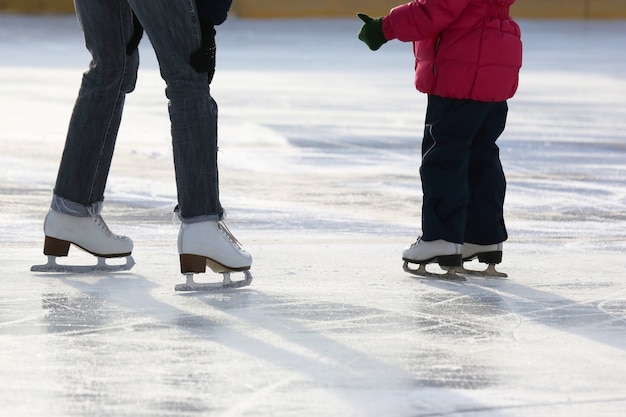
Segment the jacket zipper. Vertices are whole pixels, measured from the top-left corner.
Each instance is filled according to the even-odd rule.
[[[441,39],[441,36],[438,36],[435,43],[434,52],[435,59],[439,48],[439,47]],[[433,70],[434,76],[437,76],[437,67],[433,62]]]

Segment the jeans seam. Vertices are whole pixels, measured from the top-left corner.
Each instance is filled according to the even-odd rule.
[[[104,138],[99,153],[98,162],[96,166],[95,173],[89,192],[88,201],[91,201],[97,180],[100,176],[100,170],[104,149],[109,140],[109,134],[114,117],[120,105],[120,99],[122,87],[126,79],[127,74],[128,62],[125,52],[123,55],[123,70],[117,86],[117,93],[114,106],[112,107],[111,112],[108,117],[108,121],[104,133]],[[123,8],[121,6],[119,10],[120,14],[120,18],[122,39],[122,43],[124,46],[125,34],[123,24],[124,23],[122,12]]]

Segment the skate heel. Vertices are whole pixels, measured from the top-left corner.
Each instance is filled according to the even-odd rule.
[[[227,267],[218,262],[203,256],[187,254],[180,254],[181,271],[186,277],[186,282],[175,286],[175,291],[212,291],[235,288],[240,288],[250,285],[253,278],[249,270],[250,266],[233,268]],[[223,274],[223,282],[197,283],[194,280],[194,274],[205,272],[207,265],[214,272]],[[243,280],[235,281],[231,280],[231,272],[241,272],[245,275]]]
[[[180,254],[180,265],[182,274],[197,273],[205,273],[207,264],[207,258],[203,256],[187,254]]]
[[[479,262],[487,264],[498,264],[502,262],[502,251],[494,251],[492,252],[488,252],[480,253],[477,255]]]
[[[437,259],[437,263],[442,267],[457,267],[462,265],[462,255],[460,254],[456,254],[454,255],[450,255],[438,256]]]
[[[68,241],[58,239],[47,236],[45,236],[44,247],[44,255],[51,256],[63,257],[68,256],[70,244],[70,242]]]

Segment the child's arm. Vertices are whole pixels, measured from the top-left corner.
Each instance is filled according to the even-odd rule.
[[[468,5],[471,0],[415,0],[411,2],[392,9],[389,15],[383,18],[382,27],[386,40],[396,39],[403,41],[419,41],[434,36],[459,17],[459,16]]]

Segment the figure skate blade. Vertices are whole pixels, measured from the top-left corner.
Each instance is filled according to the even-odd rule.
[[[404,271],[416,276],[424,278],[443,280],[454,281],[466,281],[466,278],[458,274],[459,267],[445,267],[445,273],[440,273],[430,272],[426,270],[426,263],[419,264],[419,266],[416,270],[408,266],[414,262],[405,261],[403,265]]]
[[[56,262],[57,256],[48,256],[48,260],[46,264],[34,265],[30,268],[32,272],[54,273],[68,273],[73,274],[101,272],[118,272],[130,270],[136,263],[131,255],[125,257],[125,264],[110,264],[106,262],[106,259],[119,259],[117,258],[108,258],[98,257],[98,262],[94,265],[61,265]]]
[[[193,278],[193,274],[186,274],[186,283],[175,285],[175,291],[188,292],[193,291],[200,292],[221,291],[219,290],[233,289],[245,287],[250,285],[253,278],[249,270],[243,271],[245,279],[233,282],[230,278],[230,272],[222,272],[223,276],[223,282],[203,283],[196,283]]]

